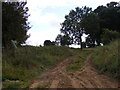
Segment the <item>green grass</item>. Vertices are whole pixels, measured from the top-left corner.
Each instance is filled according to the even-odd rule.
[[[94,50],[89,50],[89,48],[87,49],[79,50],[79,52],[77,56],[70,62],[68,67],[65,69],[68,71],[76,71],[82,68],[82,66],[83,66],[87,56]]]
[[[72,49],[65,47],[50,46],[46,47],[24,47],[18,48],[13,52],[10,51],[12,50],[7,50],[3,49],[2,66],[2,81],[9,80],[14,80],[12,81],[18,80],[21,82],[25,82],[23,83],[8,83],[3,85],[3,88],[18,88],[22,86],[23,87],[29,87],[29,84],[34,77],[53,67],[66,58],[70,56],[72,56],[78,54],[69,64],[69,66],[65,69],[68,71],[74,71],[78,70],[83,66],[87,56],[91,53],[93,53],[93,62],[95,66],[100,72],[105,74],[116,78],[120,77],[120,75],[116,72],[118,72],[118,66],[120,67],[119,63],[118,62],[118,41],[115,41],[109,45],[101,47],[98,47],[93,49],[89,48],[83,49],[81,52],[81,49]],[[41,88],[41,86],[36,87],[39,88]]]
[[[20,88],[21,84],[22,83],[17,83],[13,82],[15,83],[8,83],[4,85],[4,88]]]
[[[120,59],[117,58],[119,58],[119,54],[118,50],[119,46],[118,47],[119,43],[120,40],[115,40],[117,41],[112,42],[108,45],[100,47],[95,48],[94,52],[93,61],[93,62],[95,66],[98,70],[99,72],[115,78],[119,78],[120,76],[120,74],[118,72],[119,68],[120,64],[119,66],[119,61]]]
[[[3,72],[2,75],[2,79],[3,81],[8,80],[17,80],[21,81],[28,82],[34,78],[32,77],[34,77],[40,74],[45,71],[45,70],[55,66],[58,63],[64,59],[70,56],[72,56],[76,54],[77,53],[76,50],[65,47],[50,46],[48,47],[25,47],[17,48],[11,55],[11,51],[9,50],[5,50],[3,49],[2,67]],[[13,54],[14,52],[14,56]]]

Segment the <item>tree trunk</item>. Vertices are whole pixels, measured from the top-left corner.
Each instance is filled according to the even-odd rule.
[[[81,51],[83,49],[82,42],[82,40],[80,44],[82,45],[80,45],[81,47]]]
[[[80,41],[81,51],[83,47],[82,46],[82,35],[80,35]]]

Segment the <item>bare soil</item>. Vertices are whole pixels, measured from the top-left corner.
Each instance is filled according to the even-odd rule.
[[[73,61],[74,59],[74,57],[70,57],[64,60],[60,63],[54,68],[50,70],[49,71],[44,73],[36,78],[32,83],[30,87],[31,88],[36,88],[40,87],[47,88],[118,88],[118,81],[112,78],[106,76],[99,73],[98,72],[93,66],[92,61],[92,55],[88,55],[87,57],[84,65],[80,70],[76,71],[72,71],[70,72],[66,71],[66,67],[68,66],[72,59]]]

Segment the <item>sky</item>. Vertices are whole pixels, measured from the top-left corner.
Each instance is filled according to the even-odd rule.
[[[30,15],[28,19],[29,23],[30,21],[30,26],[32,26],[31,29],[28,30],[27,34],[30,34],[30,37],[27,39],[26,44],[31,45],[37,46],[42,45],[43,45],[44,41],[47,40],[55,41],[55,39],[60,32],[60,27],[61,29],[60,23],[64,22],[65,18],[64,20],[65,15],[68,15],[70,11],[71,10],[77,8],[75,7],[80,7],[85,6],[92,7],[93,10],[97,8],[97,7],[101,5],[105,5],[110,2],[113,1],[119,2],[119,0],[103,0],[105,1],[101,0],[27,0],[27,5],[25,5],[29,8],[29,12],[28,12]],[[83,41],[86,39],[84,38],[86,35],[83,36]]]

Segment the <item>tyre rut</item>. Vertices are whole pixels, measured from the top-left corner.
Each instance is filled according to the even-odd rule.
[[[48,72],[43,73],[43,74],[38,77],[37,78],[37,79],[32,82],[34,83],[32,83],[30,88],[34,88],[38,86],[39,85],[43,86],[48,85],[47,89],[48,88],[117,88],[118,86],[118,81],[112,78],[106,77],[108,76],[100,75],[94,67],[93,69],[92,58],[92,54],[91,54],[89,55],[88,55],[84,65],[79,71],[73,72],[66,72],[66,68],[73,59],[74,61],[74,57],[70,57],[64,60],[60,63],[53,69]]]

